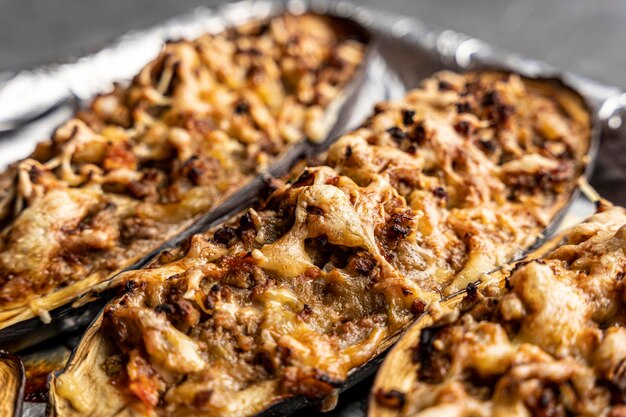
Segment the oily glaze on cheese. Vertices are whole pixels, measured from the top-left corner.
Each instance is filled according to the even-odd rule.
[[[412,337],[412,363],[407,366],[416,370],[413,380],[404,390],[392,392],[374,389],[374,401],[378,401],[370,415],[375,416],[532,416],[621,416],[625,411],[624,361],[626,357],[626,339],[623,278],[626,268],[626,211],[622,208],[606,208],[569,232],[560,245],[545,257],[520,263],[506,275],[506,286],[496,283],[468,295],[454,314],[447,315],[419,332],[411,331],[404,337]],[[389,362],[398,365],[397,357],[404,353],[399,350],[390,353]],[[392,384],[402,384],[399,377]]]
[[[365,46],[361,35],[340,21],[313,15],[282,15],[265,21],[248,23],[214,35],[204,35],[195,40],[168,42],[161,54],[137,75],[128,87],[117,86],[113,92],[96,98],[89,107],[59,128],[51,141],[41,143],[31,157],[12,165],[0,178],[0,315],[0,329],[37,315],[48,322],[47,310],[63,305],[154,249],[237,190],[295,144],[307,138],[314,141],[324,139],[333,116],[331,108],[337,104],[362,61]]]
[[[333,407],[332,399],[350,372],[383,351],[406,326],[442,295],[462,288],[496,266],[510,260],[530,247],[571,195],[582,172],[589,135],[589,119],[579,99],[566,90],[513,75],[487,72],[463,75],[439,73],[401,100],[380,104],[362,127],[340,138],[318,162],[295,171],[289,182],[273,182],[274,192],[251,209],[209,233],[194,236],[186,248],[164,254],[158,262],[145,270],[126,273],[122,279],[127,293],[107,306],[101,318],[88,332],[64,374],[52,383],[52,414],[107,416],[115,414],[237,416],[253,415],[292,396],[327,399],[323,407]],[[107,406],[96,406],[99,397],[107,398]],[[87,380],[99,382],[82,390]]]

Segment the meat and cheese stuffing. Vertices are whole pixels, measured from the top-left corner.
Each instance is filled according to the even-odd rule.
[[[362,61],[365,44],[361,35],[339,21],[312,15],[283,15],[264,21],[257,21],[192,40],[168,42],[159,56],[145,67],[129,85],[96,98],[88,108],[57,129],[52,140],[40,144],[30,157],[11,166],[0,178],[0,222],[3,228],[0,244],[0,328],[38,313],[45,319],[47,310],[57,307],[149,252],[245,184],[297,141],[324,139],[334,110]],[[19,310],[28,304],[30,311]]]
[[[412,358],[418,365],[417,381],[408,393],[395,393],[403,406],[397,415],[417,417],[438,416],[494,417],[551,416],[593,416],[614,417],[626,415],[626,389],[624,367],[626,356],[626,314],[623,279],[626,268],[626,211],[621,208],[611,208],[574,227],[562,244],[544,258],[519,263],[506,279],[506,287],[494,284],[467,296],[462,305],[460,315],[445,318],[431,327],[422,330]]]
[[[437,74],[401,100],[380,104],[362,127],[340,138],[318,162],[294,172],[290,181],[274,183],[275,191],[253,208],[211,232],[193,237],[187,248],[164,254],[152,268],[124,274],[126,293],[108,305],[102,319],[102,339],[115,344],[115,352],[101,366],[127,402],[138,412],[166,415],[194,415],[229,416],[254,414],[263,404],[299,394],[317,399],[326,397],[345,380],[349,372],[372,358],[431,302],[470,283],[495,266],[507,262],[530,246],[569,198],[582,171],[589,133],[589,119],[580,101],[566,90],[501,73],[475,73],[460,75],[445,72]],[[76,401],[71,387],[79,386],[83,374],[67,372],[56,381],[57,392],[77,406],[89,408],[88,402]]]

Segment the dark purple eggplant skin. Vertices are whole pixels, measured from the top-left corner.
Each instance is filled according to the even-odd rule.
[[[254,416],[257,417],[275,417],[293,415],[297,411],[307,407],[318,407],[321,402],[312,400],[304,396],[295,396],[278,402],[262,412]],[[358,384],[364,381],[375,374],[377,370],[384,360],[387,353],[390,348],[376,355],[363,365],[352,370],[349,374],[347,380],[338,388],[341,394]]]
[[[3,350],[0,350],[0,362],[12,362],[17,369],[19,381],[16,394],[16,398],[12,408],[13,412],[3,417],[21,417],[25,386],[26,381],[24,365],[19,357]],[[0,410],[2,409],[2,405],[0,405]],[[2,386],[0,389],[4,389]]]

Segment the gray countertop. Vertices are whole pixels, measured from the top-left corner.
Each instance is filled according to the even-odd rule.
[[[622,88],[626,88],[626,1],[616,0],[385,0],[354,0],[365,4],[418,18],[431,24],[464,32],[502,47]],[[0,72],[32,67],[53,61],[58,61],[97,50],[116,37],[134,28],[144,28],[201,5],[214,5],[222,2],[212,0],[0,0]]]

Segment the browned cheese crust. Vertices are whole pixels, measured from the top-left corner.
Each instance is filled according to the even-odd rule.
[[[614,208],[597,215],[572,229],[561,246],[544,258],[520,263],[507,277],[505,287],[495,284],[467,296],[461,307],[461,314],[443,319],[432,327],[422,329],[419,340],[415,345],[413,359],[418,365],[417,381],[408,393],[395,392],[396,404],[404,404],[396,416],[428,417],[433,416],[452,417],[593,416],[616,417],[626,415],[626,327],[625,289],[623,278],[626,271],[626,210]]]
[[[146,254],[242,186],[295,143],[306,138],[317,141],[325,137],[332,106],[338,102],[363,59],[365,43],[339,21],[312,15],[284,15],[264,21],[257,21],[193,40],[168,42],[159,56],[142,70],[128,87],[116,87],[114,92],[97,97],[90,106],[58,129],[52,140],[40,144],[32,156],[11,166],[0,178],[0,223],[3,227],[0,243],[0,328],[38,313],[45,321],[46,311],[62,304]],[[28,313],[19,309],[28,305]]]
[[[496,265],[504,263],[528,248],[569,198],[582,169],[589,136],[589,119],[579,100],[567,91],[506,74],[492,73],[467,74],[440,73],[400,100],[381,104],[363,127],[342,137],[318,163],[303,169],[252,209],[213,232],[193,237],[187,249],[163,255],[159,266],[125,274],[127,293],[106,308],[102,323],[103,338],[116,344],[119,353],[109,357],[103,369],[136,412],[164,415],[193,415],[230,416],[251,414],[256,401],[302,395],[317,399],[327,396],[346,379],[349,372],[372,358],[428,305],[444,294],[466,286]],[[69,373],[60,376],[55,386],[60,396],[73,401],[80,376]],[[264,399],[254,397],[262,390]]]

